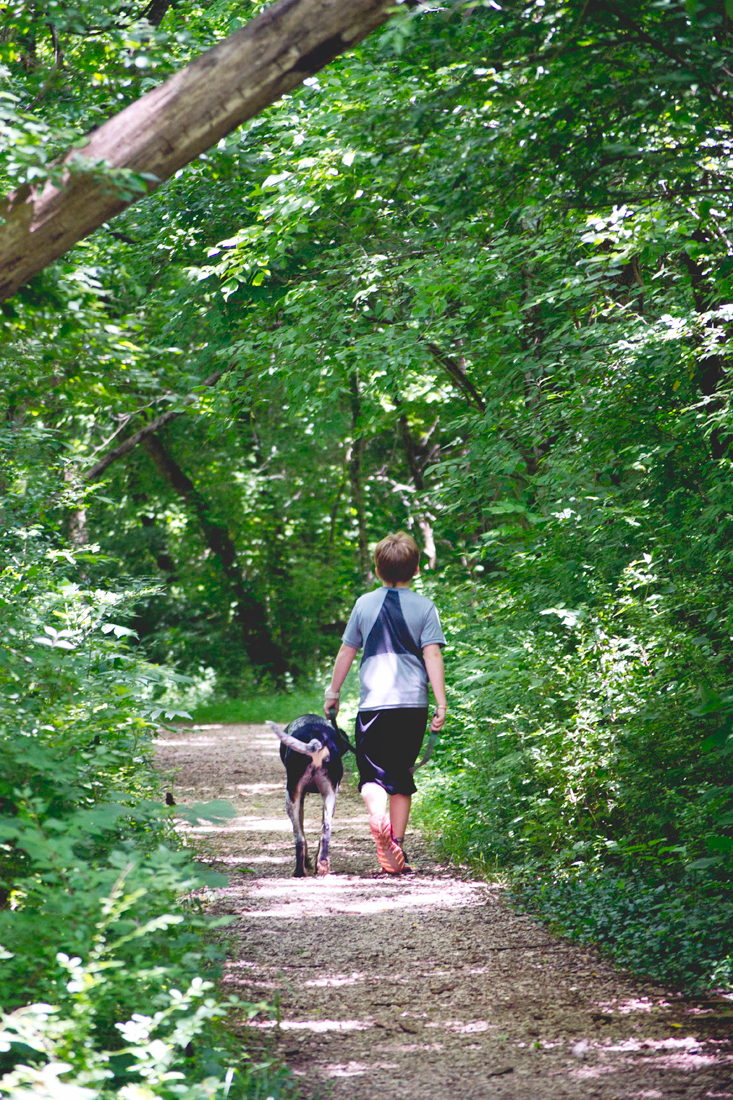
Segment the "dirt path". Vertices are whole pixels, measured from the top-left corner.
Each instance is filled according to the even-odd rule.
[[[251,1002],[281,997],[281,1028],[263,1020],[254,1025],[269,1032],[303,1082],[303,1097],[331,1096],[338,1100],[481,1100],[500,1097],[521,1100],[598,1097],[608,1100],[733,1097],[733,1047],[730,1041],[733,998],[705,1007],[665,996],[664,990],[630,979],[598,960],[596,955],[551,937],[540,923],[516,914],[501,901],[501,892],[435,863],[426,844],[411,838],[408,848],[416,874],[398,879],[379,875],[360,797],[346,781],[339,796],[332,847],[332,876],[293,880],[292,832],[284,810],[284,775],[275,738],[265,726],[209,726],[162,736],[159,748],[160,765],[178,769],[172,787],[178,801],[228,798],[240,814],[223,828],[198,829],[202,851],[230,875],[230,886],[217,892],[211,903],[217,912],[234,914],[227,982]],[[320,825],[320,807],[315,795],[306,801],[306,833],[314,849]]]

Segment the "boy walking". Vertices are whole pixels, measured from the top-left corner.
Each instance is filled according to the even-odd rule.
[[[408,870],[403,848],[412,795],[416,790],[412,773],[425,733],[428,715],[428,680],[437,701],[430,728],[436,733],[444,726],[447,710],[442,652],[445,640],[434,603],[410,588],[419,566],[419,550],[413,538],[402,531],[385,537],[375,548],[375,569],[383,587],[359,597],[352,611],[334,667],[331,685],[325,694],[324,711],[339,707],[340,689],[359,649],[363,647],[360,669],[361,694],[355,734],[359,787],[366,805],[381,867],[388,873],[397,874]]]

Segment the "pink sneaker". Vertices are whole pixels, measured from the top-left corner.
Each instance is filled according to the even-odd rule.
[[[395,843],[389,817],[385,815],[381,818],[370,818],[370,828],[376,843],[378,860],[382,869],[388,873],[395,874],[403,873],[405,866],[405,859],[401,848]]]

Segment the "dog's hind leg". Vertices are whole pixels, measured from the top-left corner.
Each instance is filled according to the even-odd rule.
[[[289,791],[286,795],[286,809],[292,825],[294,834],[296,863],[293,877],[305,877],[305,868],[307,861],[307,845],[303,827],[303,809],[304,797],[302,788],[298,787],[295,792],[295,797],[291,798]]]
[[[300,830],[304,843],[304,860],[305,866],[308,870],[312,870],[312,863],[308,851],[307,839],[305,838],[304,823],[304,812],[305,796],[304,793],[300,800],[300,807],[299,818]]]
[[[338,784],[335,788],[331,788],[323,792],[323,822],[317,862],[317,874],[322,877],[330,873],[329,849],[333,816],[336,804],[338,789]]]

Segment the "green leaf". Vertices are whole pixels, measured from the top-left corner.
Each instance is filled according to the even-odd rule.
[[[236,817],[237,809],[225,800],[215,800],[205,803],[177,804],[172,815],[183,819],[194,825],[203,822],[219,823]]]

